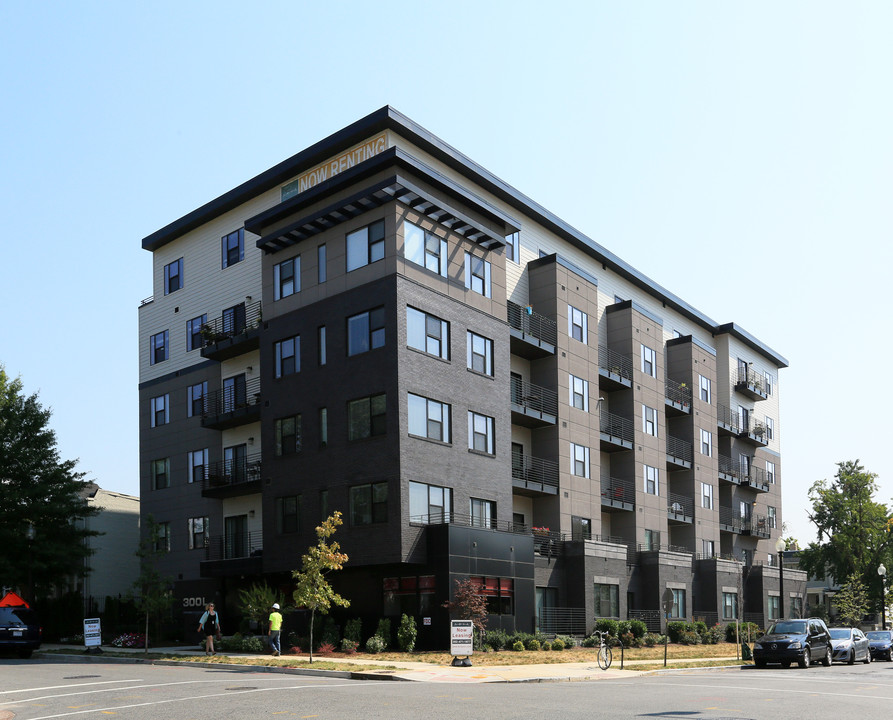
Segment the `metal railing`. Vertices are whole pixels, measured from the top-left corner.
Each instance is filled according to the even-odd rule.
[[[507,317],[508,323],[511,327],[552,345],[557,345],[557,324],[551,319],[508,300],[507,305]]]
[[[220,415],[258,404],[261,396],[261,380],[259,376],[243,382],[237,382],[228,386],[222,387],[209,393],[204,406],[203,418],[211,417]]]
[[[637,552],[669,552],[684,553],[693,556],[694,552],[687,547],[661,543],[649,543],[641,543],[637,544]]]
[[[513,453],[512,458],[512,477],[516,480],[523,481],[527,487],[539,485],[557,489],[559,482],[559,470],[557,462],[550,460]]]
[[[584,636],[586,632],[586,613],[584,608],[545,608],[540,608],[535,618],[537,631],[541,632],[547,636],[564,635]]]
[[[741,477],[741,473],[740,462],[738,461],[723,455],[718,455],[718,472],[723,475],[733,478],[734,482],[740,483]]]
[[[259,531],[251,532],[237,532],[220,536],[211,536],[206,543],[206,555],[205,560],[211,561],[247,558],[260,556],[263,548],[263,533]]]
[[[139,307],[143,307],[143,306],[151,303],[154,302],[154,295],[148,297],[144,299],[140,302]]]
[[[219,461],[209,464],[204,485],[205,489],[229,486],[260,480],[262,465],[262,453],[257,453],[244,457]]]
[[[203,348],[223,340],[231,338],[259,326],[262,320],[262,304],[260,300],[252,303],[241,303],[228,309],[221,316],[207,322],[200,329]]]
[[[751,369],[743,370],[739,368],[737,372],[735,384],[736,388],[746,388],[755,393],[766,396],[767,394],[764,388],[764,376]]]
[[[557,417],[558,411],[558,396],[555,390],[543,387],[518,378],[510,377],[511,402],[533,412]]]
[[[717,420],[719,425],[727,427],[732,432],[737,434],[739,431],[739,417],[737,411],[733,412],[730,408],[721,404],[717,404]]]
[[[599,345],[599,367],[609,373],[622,377],[631,382],[633,377],[633,365],[632,360],[628,357],[603,345]]]
[[[630,609],[627,614],[629,619],[636,619],[644,622],[649,632],[661,632],[662,628],[662,613],[658,610],[638,610]]]
[[[760,537],[767,538],[770,536],[770,523],[769,518],[763,515],[754,514],[749,519],[745,521],[744,529],[748,531],[753,535],[756,535]]]
[[[671,457],[690,463],[693,461],[693,449],[692,444],[672,436],[667,436],[666,441],[666,454]]]
[[[687,385],[666,377],[665,384],[665,397],[673,403],[686,407],[690,407],[692,399],[692,389]]]
[[[633,505],[635,504],[636,489],[634,480],[629,478],[616,478],[607,476],[603,476],[600,480],[602,502],[608,502],[608,504],[621,503]]]
[[[693,517],[694,513],[694,499],[680,494],[672,492],[668,494],[667,509],[669,517]]]
[[[719,506],[719,521],[720,525],[731,528],[733,532],[740,533],[744,530],[745,524],[745,518],[742,518],[739,513],[736,512],[730,507]]]
[[[631,443],[634,442],[635,436],[633,423],[630,419],[622,417],[606,411],[602,410],[599,417],[599,428],[601,433],[624,440]]]

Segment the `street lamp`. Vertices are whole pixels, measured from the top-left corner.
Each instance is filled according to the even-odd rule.
[[[32,568],[33,564],[32,549],[34,538],[35,540],[36,532],[33,522],[29,521],[25,533],[28,544],[28,599],[33,605],[34,599],[33,585],[32,578]]]
[[[886,631],[885,607],[886,603],[885,592],[885,581],[886,567],[881,563],[877,569],[877,572],[881,579],[881,599],[882,621],[882,629]]]
[[[786,541],[781,537],[779,537],[775,544],[775,548],[778,554],[779,564],[780,588],[779,594],[780,598],[779,619],[783,619],[785,614],[784,590],[783,579],[783,551],[786,550]]]

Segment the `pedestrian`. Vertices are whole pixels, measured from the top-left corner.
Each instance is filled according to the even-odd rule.
[[[281,655],[280,637],[283,618],[280,612],[280,607],[278,603],[272,604],[272,611],[269,616],[269,620],[268,633],[273,657]]]
[[[200,619],[199,624],[198,631],[204,634],[205,640],[205,655],[217,655],[214,646],[214,638],[220,639],[221,635],[220,616],[216,613],[214,603],[206,604],[206,610]]]

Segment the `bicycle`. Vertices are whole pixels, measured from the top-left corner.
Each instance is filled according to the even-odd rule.
[[[605,671],[611,666],[612,660],[612,653],[610,645],[606,641],[607,632],[594,631],[593,636],[598,636],[599,642],[597,653],[597,661],[600,668]]]

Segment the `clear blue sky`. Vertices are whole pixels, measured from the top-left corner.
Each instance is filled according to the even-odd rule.
[[[719,322],[734,321],[789,359],[792,366],[780,374],[784,520],[802,543],[815,537],[805,515],[806,494],[813,481],[834,476],[837,461],[859,458],[880,477],[879,501],[891,502],[893,483],[884,408],[891,408],[889,301],[893,180],[893,4],[886,2],[468,2],[432,3],[36,2],[0,1],[0,207],[7,222],[0,271],[0,363],[51,408],[62,454],[105,488],[138,495],[137,305],[151,293],[151,255],[140,248],[141,238],[374,109],[389,103]]]

